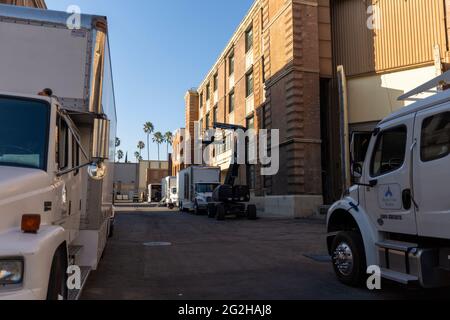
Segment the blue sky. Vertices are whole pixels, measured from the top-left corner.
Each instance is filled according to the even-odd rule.
[[[118,135],[122,142],[120,149],[129,153],[129,160],[133,160],[138,140],[147,141],[143,131],[143,123],[150,120],[155,126],[157,131],[164,133],[184,126],[184,95],[189,88],[198,86],[221,52],[252,4],[253,0],[140,0],[119,1],[103,0],[46,0],[49,9],[66,11],[69,5],[78,5],[82,12],[108,16],[118,118]],[[157,159],[157,147],[150,142],[151,159]],[[161,146],[161,159],[166,159],[166,145]],[[147,150],[142,155],[147,159]]]

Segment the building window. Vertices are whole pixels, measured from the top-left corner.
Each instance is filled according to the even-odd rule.
[[[421,160],[424,162],[428,162],[433,161],[447,157],[450,153],[450,112],[445,112],[425,119],[422,125],[421,144]]]
[[[210,84],[207,84],[206,89],[206,101],[209,101],[210,99]]]
[[[234,111],[235,105],[235,95],[233,90],[231,93],[230,91],[229,98],[229,113],[232,113]]]
[[[216,106],[213,111],[213,124],[217,123],[218,117],[218,107]]]
[[[265,60],[264,55],[261,60],[262,68],[262,82],[264,83],[266,82],[265,67]]]
[[[203,106],[203,93],[204,92],[200,93],[199,100],[199,102],[200,110]]]
[[[210,115],[211,114],[207,113],[205,119],[205,126],[206,130],[208,130],[210,125]]]
[[[229,75],[233,75],[234,73],[235,62],[234,59],[234,52],[232,52],[229,57],[228,59],[229,65]]]
[[[213,87],[215,93],[218,89],[218,74],[215,74],[213,80]]]
[[[247,129],[255,129],[254,120],[254,116],[252,116],[248,118],[247,117],[246,124]]]
[[[246,31],[245,36],[245,43],[246,53],[248,53],[253,47],[253,28],[251,27]]]
[[[200,119],[198,123],[199,127],[200,134],[204,133],[203,132],[203,119]]]
[[[250,71],[250,72],[246,74],[246,97],[248,97],[252,95],[253,94],[254,86],[253,71]]]

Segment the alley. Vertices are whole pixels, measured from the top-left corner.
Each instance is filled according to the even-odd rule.
[[[345,287],[336,281],[330,263],[325,261],[325,226],[319,221],[280,219],[261,219],[257,221],[238,220],[216,221],[203,216],[196,216],[158,209],[146,209],[146,212],[123,212],[118,215],[114,236],[108,244],[98,271],[92,273],[83,294],[83,299],[177,299],[198,300],[221,299],[385,299],[408,298],[444,298],[450,296],[450,290],[429,290],[409,289],[389,283],[383,283],[383,291],[375,292]]]

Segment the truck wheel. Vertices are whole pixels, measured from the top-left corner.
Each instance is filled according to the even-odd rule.
[[[216,217],[217,209],[215,204],[211,204],[211,202],[208,206],[208,217],[210,218],[214,218]]]
[[[224,204],[218,204],[217,206],[217,210],[216,217],[218,221],[222,221],[226,219],[226,209]]]
[[[52,301],[62,300],[67,300],[68,296],[67,283],[66,285],[67,277],[66,271],[67,269],[67,252],[66,245],[64,244],[57,249],[52,262],[48,289],[47,294],[47,300]]]
[[[197,203],[195,203],[194,206],[194,215],[198,215],[197,216],[201,214],[200,210]]]
[[[255,205],[248,205],[247,208],[247,219],[252,220],[256,220],[257,218],[257,209]]]
[[[356,287],[362,285],[367,278],[366,269],[367,271],[366,258],[362,237],[358,232],[350,231],[340,232],[334,239],[332,245],[332,261],[334,270],[339,280],[346,285]]]

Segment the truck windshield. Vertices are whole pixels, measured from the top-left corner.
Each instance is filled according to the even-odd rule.
[[[6,97],[0,96],[0,166],[7,166],[31,168],[45,170],[47,159],[48,133],[50,108],[48,103],[37,100]]]
[[[206,183],[196,184],[196,192],[199,193],[212,193],[218,185],[219,184],[213,184],[209,183],[209,184]]]

